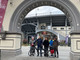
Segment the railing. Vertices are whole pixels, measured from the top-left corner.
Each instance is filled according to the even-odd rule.
[[[65,37],[66,35],[66,33],[64,33],[61,31],[54,31],[60,34]]]
[[[49,29],[47,25],[45,28],[45,31],[47,29],[52,30],[52,28]],[[41,30],[41,27],[36,27],[36,30]],[[43,30],[44,30],[44,29],[43,28]]]
[[[60,36],[58,37],[62,40],[66,39],[64,38],[66,37],[53,30],[49,29],[38,29],[37,28],[36,33],[44,31],[47,31],[52,33],[58,36]]]

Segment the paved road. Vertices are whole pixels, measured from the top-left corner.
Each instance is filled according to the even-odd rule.
[[[47,57],[42,56],[44,57],[37,57],[36,55],[34,56],[30,56],[32,57],[28,56],[28,52],[30,47],[29,46],[27,47],[23,46],[22,49],[22,53],[23,54],[17,55],[13,52],[7,51],[3,52],[5,51],[2,51],[1,58],[1,60],[70,60],[70,47],[65,46],[61,47],[63,46],[59,46],[59,58]]]

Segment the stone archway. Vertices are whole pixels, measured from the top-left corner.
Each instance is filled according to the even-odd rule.
[[[10,22],[9,32],[10,31],[14,32],[12,31],[16,32],[20,32],[21,28],[22,21],[23,21],[26,14],[27,14],[33,9],[40,6],[48,5],[49,6],[53,6],[58,8],[64,12],[68,19],[72,27],[72,31],[78,31],[80,29],[79,26],[79,21],[80,23],[79,18],[79,13],[74,5],[69,1],[65,1],[59,0],[60,1],[52,0],[36,0],[34,1],[25,1],[19,6],[18,7],[14,13]]]
[[[79,49],[80,43],[79,45],[80,39],[79,41],[80,37],[79,39],[80,34],[79,36],[80,26],[80,19],[79,21],[80,17],[80,14],[76,7],[68,0],[26,0],[22,2],[15,11],[12,17],[10,22],[9,31],[14,32],[21,32],[21,27],[22,21],[23,21],[26,14],[27,14],[33,9],[37,7],[46,5],[51,6],[57,7],[58,8],[64,12],[68,19],[72,27],[71,42],[72,43],[71,48],[71,54],[72,60],[79,60],[80,55],[78,54],[80,51],[80,47]]]

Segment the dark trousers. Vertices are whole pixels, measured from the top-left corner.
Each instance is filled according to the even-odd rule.
[[[44,47],[44,56],[48,56],[48,47]]]
[[[42,47],[37,47],[37,56],[39,56],[39,49],[40,51],[40,56],[42,56]]]
[[[54,48],[54,54],[56,58],[56,53],[58,58],[59,57],[58,48]]]

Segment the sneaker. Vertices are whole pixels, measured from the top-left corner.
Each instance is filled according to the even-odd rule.
[[[59,56],[56,57],[59,58]]]
[[[50,55],[53,56],[53,54]]]
[[[45,56],[48,57],[48,56],[49,55]]]
[[[42,55],[39,56],[42,57]]]
[[[56,55],[55,56],[56,58]]]
[[[38,54],[37,56],[39,56]]]

